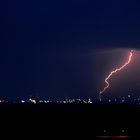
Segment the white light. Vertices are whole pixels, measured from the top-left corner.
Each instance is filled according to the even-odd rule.
[[[91,99],[89,97],[88,103],[92,103]]]
[[[36,101],[34,100],[31,101],[35,104],[36,104]]]
[[[129,98],[132,96],[128,95]]]
[[[125,100],[122,100],[123,103]]]
[[[25,103],[25,101],[23,100],[20,101],[23,103]]]
[[[34,100],[30,98],[29,100],[33,103],[36,104],[36,100]]]
[[[44,101],[40,100],[39,103],[42,103]]]

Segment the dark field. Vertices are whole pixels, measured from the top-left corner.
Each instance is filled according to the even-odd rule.
[[[139,136],[140,130],[140,107],[135,105],[104,105],[82,104],[34,104],[36,105],[30,104],[0,104],[1,127],[6,126],[6,131],[15,128],[16,130],[20,130],[21,135],[29,134],[34,136],[38,135],[41,137],[47,136],[56,137],[61,138],[63,137],[67,139],[67,137],[72,138],[76,138],[80,139],[85,137],[86,139],[91,138],[96,138],[96,136],[107,135],[111,135],[115,136],[124,135],[129,136],[134,139]]]

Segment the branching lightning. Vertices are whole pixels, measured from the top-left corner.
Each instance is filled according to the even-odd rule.
[[[104,89],[99,92],[99,97],[101,101],[101,96],[106,90],[110,85],[110,83],[108,81],[113,75],[114,74],[120,71],[124,68],[131,62],[133,54],[133,50],[131,50],[129,54],[129,56],[127,62],[125,62],[125,64],[121,66],[121,67],[114,70],[110,72],[110,73],[105,79],[106,86],[103,88]]]

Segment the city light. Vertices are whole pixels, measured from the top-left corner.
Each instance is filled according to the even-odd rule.
[[[109,105],[116,104],[133,104],[140,105],[140,96],[136,97],[135,95],[135,97],[131,96],[129,94],[125,96],[120,96],[113,98],[102,98],[102,100],[98,101],[96,100],[98,99],[90,98],[86,99],[74,98],[60,99],[62,100],[58,99],[55,99],[51,100],[47,99],[43,100],[44,99],[40,99],[33,97],[26,100],[21,99],[20,101],[12,101],[0,99],[0,104],[6,103],[10,104],[11,103],[18,103],[27,104],[25,103],[32,104],[111,104]]]

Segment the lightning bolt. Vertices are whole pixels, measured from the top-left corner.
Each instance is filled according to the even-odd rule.
[[[114,74],[122,70],[123,69],[131,62],[133,54],[133,50],[131,50],[129,54],[129,56],[127,62],[125,62],[125,64],[121,66],[121,67],[114,70],[110,72],[110,73],[105,79],[106,86],[103,88],[104,89],[100,91],[99,94],[99,98],[101,101],[101,95],[105,92],[108,87],[109,89],[110,83],[108,81],[113,75]]]

